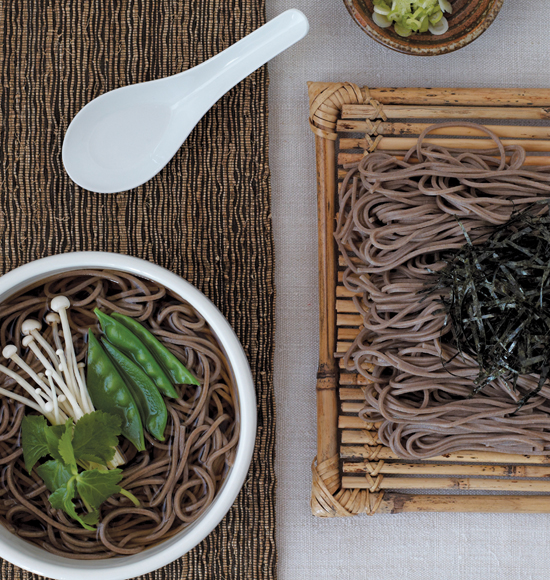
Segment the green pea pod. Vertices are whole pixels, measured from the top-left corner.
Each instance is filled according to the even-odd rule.
[[[137,336],[122,324],[110,316],[95,308],[94,312],[98,318],[103,331],[110,342],[127,356],[145,372],[153,381],[161,393],[170,398],[177,398],[178,394],[174,387],[154,357]]]
[[[166,405],[162,396],[154,383],[142,369],[120,351],[113,346],[109,341],[102,337],[101,341],[104,348],[119,371],[126,384],[133,396],[138,406],[143,424],[149,433],[159,441],[164,441],[164,431],[167,423],[168,413]]]
[[[120,322],[135,334],[143,343],[153,355],[174,384],[191,384],[198,385],[200,384],[196,377],[186,368],[170,350],[157,339],[154,335],[135,319],[113,311],[112,317]]]
[[[87,375],[87,388],[93,404],[96,409],[119,416],[122,421],[122,434],[140,451],[145,449],[143,429],[137,404],[131,394],[112,361],[105,352],[97,339],[90,330],[88,334]]]

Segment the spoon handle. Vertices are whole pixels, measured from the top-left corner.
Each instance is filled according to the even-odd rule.
[[[202,104],[205,112],[213,106],[215,102],[233,87],[261,66],[303,38],[309,30],[308,20],[302,12],[296,9],[289,9],[256,30],[214,57],[195,67],[176,76],[181,76],[182,86],[182,95],[187,105],[190,98],[196,97]],[[194,88],[189,91],[190,85]]]

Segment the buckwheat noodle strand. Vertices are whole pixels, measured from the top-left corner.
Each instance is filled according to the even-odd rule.
[[[550,167],[524,168],[526,153],[520,146],[504,146],[496,135],[485,127],[470,123],[452,122],[429,127],[420,136],[416,146],[405,153],[403,160],[383,152],[373,152],[350,167],[339,191],[339,216],[335,237],[347,267],[344,276],[344,286],[358,294],[354,301],[363,318],[364,327],[343,357],[346,369],[358,371],[370,381],[365,390],[365,406],[359,415],[367,421],[379,423],[379,439],[400,457],[407,459],[424,459],[453,451],[488,450],[512,453],[544,454],[550,452],[550,387],[546,387],[517,412],[517,404],[523,394],[534,388],[538,381],[537,375],[521,376],[515,392],[500,378],[472,398],[473,380],[479,372],[475,361],[467,356],[459,356],[449,339],[449,329],[439,300],[445,291],[430,294],[425,291],[443,265],[445,255],[464,246],[466,233],[476,242],[484,241],[493,227],[507,222],[513,211],[528,210],[540,215],[547,211],[547,205],[535,203],[550,197]],[[494,148],[477,151],[445,148],[427,143],[425,139],[433,128],[467,126],[484,132],[495,144]]]

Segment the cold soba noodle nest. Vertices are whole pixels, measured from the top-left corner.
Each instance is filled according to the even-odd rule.
[[[97,531],[86,530],[62,511],[53,509],[48,500],[49,493],[34,469],[30,475],[25,469],[20,442],[20,425],[25,414],[33,413],[16,401],[2,398],[0,422],[0,439],[2,479],[0,489],[0,519],[9,530],[55,554],[77,559],[95,559],[134,554],[175,535],[198,518],[212,502],[220,488],[234,460],[239,429],[230,369],[214,335],[200,315],[184,300],[155,283],[119,272],[83,270],[58,275],[19,294],[0,306],[0,335],[2,347],[14,342],[30,365],[37,366],[34,354],[21,346],[21,323],[30,316],[43,321],[52,297],[62,294],[71,300],[70,320],[77,360],[86,361],[86,334],[90,326],[99,336],[99,325],[93,310],[96,306],[106,313],[119,312],[140,321],[154,333],[198,379],[199,385],[176,385],[180,397],[165,400],[168,411],[164,442],[157,441],[145,431],[145,451],[139,452],[126,439],[120,439],[121,451],[127,460],[120,485],[140,500],[137,508],[124,495],[114,494],[101,505]],[[2,375],[3,386],[10,384],[15,393],[14,381]],[[52,328],[47,326],[43,337],[51,340]]]
[[[507,453],[550,454],[550,388],[547,383],[521,407],[520,402],[537,389],[538,373],[520,376],[514,389],[505,374],[491,381],[474,395],[474,382],[480,371],[474,355],[457,351],[442,301],[449,298],[449,290],[428,291],[437,284],[438,274],[470,238],[478,245],[488,240],[493,230],[509,221],[512,214],[526,210],[537,215],[545,214],[549,207],[540,200],[550,197],[550,168],[524,168],[525,152],[520,146],[504,147],[496,136],[484,127],[466,123],[446,123],[436,127],[469,126],[481,130],[495,142],[495,149],[480,151],[449,149],[428,144],[423,140],[435,126],[428,129],[419,137],[417,145],[405,154],[403,161],[381,151],[369,154],[351,168],[341,187],[339,197],[340,210],[336,238],[347,265],[344,277],[345,287],[362,295],[354,300],[363,317],[364,327],[344,357],[345,366],[362,374],[370,381],[365,390],[366,404],[359,415],[368,422],[380,422],[379,439],[400,457],[408,459],[427,458],[454,451],[494,450]]]

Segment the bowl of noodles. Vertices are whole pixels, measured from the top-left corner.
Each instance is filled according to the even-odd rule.
[[[0,278],[0,456],[0,548],[3,558],[24,569],[55,579],[92,579],[117,580],[142,575],[170,563],[197,545],[216,527],[232,505],[245,480],[252,456],[256,429],[256,399],[249,365],[236,335],[222,314],[199,290],[175,274],[149,262],[124,255],[99,252],[76,252],[44,258],[20,267]]]

